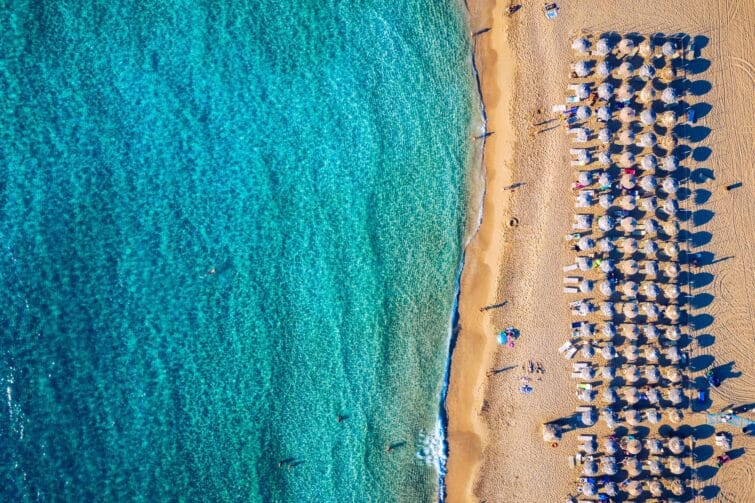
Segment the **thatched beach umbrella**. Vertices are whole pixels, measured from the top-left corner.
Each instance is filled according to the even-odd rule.
[[[603,336],[609,338],[613,338],[616,334],[616,330],[615,325],[610,321],[606,321],[603,326],[602,331]]]
[[[641,200],[641,206],[644,212],[653,212],[657,207],[657,201],[655,197],[651,196],[652,197],[646,197]]]
[[[663,467],[660,462],[656,459],[652,459],[648,461],[648,465],[647,465],[649,472],[653,475],[659,475],[662,473]]]
[[[635,49],[635,45],[632,39],[627,38],[623,38],[619,43],[617,47],[618,52],[623,55],[628,55],[632,53]]]
[[[629,259],[621,262],[620,265],[621,270],[627,275],[632,275],[637,274],[638,270],[639,270],[637,261],[633,259]]]
[[[650,341],[655,341],[659,339],[660,332],[655,324],[648,324],[644,326],[644,331],[646,338]]]
[[[592,249],[594,246],[594,241],[588,236],[582,236],[578,241],[578,246],[580,250],[584,251]]]
[[[656,73],[655,67],[648,64],[644,64],[639,70],[639,77],[646,81],[652,80],[655,77]]]
[[[674,178],[670,177],[666,177],[663,182],[662,186],[664,190],[669,194],[675,194],[678,190],[678,183]]]
[[[601,395],[601,399],[604,403],[611,404],[615,403],[617,400],[617,394],[616,396],[615,388],[611,387],[606,387]]]
[[[598,220],[598,226],[601,231],[608,232],[614,228],[615,223],[612,217],[608,215],[602,215]]]
[[[672,383],[677,384],[681,382],[683,378],[683,375],[679,368],[675,366],[669,366],[665,372],[667,380],[668,378]]]
[[[561,440],[562,434],[562,428],[558,424],[550,423],[544,423],[543,426],[543,440],[546,442],[556,442]]]
[[[668,398],[670,402],[674,405],[679,405],[683,400],[684,396],[680,387],[674,387],[669,390],[668,394]]]
[[[659,290],[657,286],[653,283],[647,283],[643,285],[643,289],[646,296],[651,300],[655,300],[659,294]]]
[[[594,333],[594,329],[592,324],[583,322],[580,326],[579,331],[579,332],[582,337],[591,337]],[[590,281],[588,280],[582,280],[585,281]]]
[[[592,261],[589,257],[579,256],[577,257],[576,258],[576,263],[578,267],[581,271],[587,271],[591,270],[592,266]]]
[[[659,316],[659,312],[657,306],[653,303],[647,302],[643,304],[643,310],[649,319],[657,319]]]
[[[635,231],[637,226],[637,222],[635,218],[630,216],[628,216],[621,219],[621,226],[622,230],[626,233],[630,233]]]
[[[640,178],[639,184],[642,189],[648,192],[654,191],[657,186],[657,178],[653,175],[646,175]],[[651,167],[645,167],[655,164],[655,157],[651,155],[642,157],[641,164],[644,169],[654,169]]]
[[[638,146],[645,148],[652,148],[657,143],[657,139],[654,133],[648,132],[643,134],[640,138],[638,142]]]
[[[606,61],[600,61],[596,67],[596,74],[599,79],[605,79],[611,76],[612,66]]]
[[[665,287],[664,292],[665,296],[670,299],[676,299],[679,297],[680,293],[679,287],[675,284],[670,284]]]
[[[602,273],[608,273],[614,270],[615,267],[613,261],[610,259],[605,259],[600,262],[599,268]]]
[[[635,187],[636,183],[636,179],[635,179],[634,175],[627,173],[623,175],[622,175],[620,183],[622,188],[629,190]]]
[[[628,151],[622,153],[620,158],[619,163],[622,167],[626,168],[630,168],[634,164],[635,160],[634,154]],[[633,176],[631,175],[623,175],[626,176]],[[631,186],[627,188],[632,188]]]
[[[677,114],[673,111],[670,110],[663,113],[661,120],[662,125],[668,128],[672,127],[676,125],[677,119]]]
[[[595,377],[595,373],[593,368],[588,366],[589,367],[585,367],[580,370],[580,377],[585,380],[590,380],[594,378]]]
[[[615,454],[618,450],[618,444],[614,439],[609,437],[605,437],[603,441],[603,449],[606,453],[610,455]]]
[[[618,78],[626,80],[632,78],[634,71],[634,67],[629,61],[625,61],[620,64],[616,71],[616,74]],[[629,98],[628,96],[627,100],[631,98],[632,93],[628,93]],[[622,98],[620,101],[624,101]]]
[[[677,346],[671,346],[666,349],[666,355],[669,360],[674,364],[676,364],[680,361],[681,357],[679,350]]]
[[[639,336],[639,330],[637,325],[632,323],[622,324],[622,335],[630,341],[634,341],[638,340]]]
[[[664,157],[661,167],[664,170],[668,172],[673,172],[678,168],[679,164],[678,159],[673,155],[669,155]]]
[[[681,496],[685,493],[685,488],[683,482],[679,479],[674,479],[671,484],[670,489],[672,493],[676,496]]]
[[[621,245],[623,253],[631,254],[637,251],[638,247],[637,240],[631,237],[622,239]]]
[[[668,412],[669,421],[676,424],[680,423],[683,418],[682,412],[678,409],[674,408],[670,408]]]
[[[632,383],[636,383],[640,378],[640,374],[638,368],[634,365],[628,365],[623,368],[623,375],[627,382]]]
[[[610,41],[606,38],[600,38],[597,42],[594,50],[593,51],[593,55],[600,57],[604,57],[608,55],[611,51],[612,47]]]
[[[647,59],[653,56],[655,49],[655,44],[649,39],[644,39],[639,45],[638,49],[639,53],[643,58]]]
[[[584,100],[588,98],[590,94],[590,88],[587,84],[581,83],[583,84],[579,84],[574,88],[576,96],[581,100]]]
[[[658,246],[656,242],[652,240],[646,240],[643,247],[643,250],[645,254],[650,256],[655,255],[658,251]],[[652,199],[654,202],[654,198],[653,198],[649,198],[645,200],[649,200]]]
[[[650,363],[657,363],[659,358],[659,352],[657,348],[653,346],[645,346],[644,352],[645,354],[645,359]]]
[[[615,412],[613,411],[611,407],[606,407],[602,409],[601,417],[605,422],[607,427],[611,429],[615,427],[617,419]]]
[[[659,229],[659,226],[656,220],[649,218],[651,219],[647,219],[644,223],[644,228],[647,233],[651,235],[656,235]]]
[[[671,152],[678,144],[678,140],[675,134],[671,133],[668,133],[660,139],[659,143],[667,152]]]
[[[645,377],[649,383],[658,383],[660,379],[660,372],[656,366],[646,366],[645,369]]]
[[[649,403],[654,405],[659,404],[661,398],[660,394],[658,390],[654,388],[652,388],[646,392],[646,397]]]
[[[656,119],[656,113],[651,109],[644,109],[640,114],[640,120],[645,126],[649,126],[655,123]]]
[[[619,203],[620,207],[625,210],[630,211],[635,209],[637,204],[635,195],[627,194],[629,195],[622,196]]]
[[[672,242],[665,244],[664,251],[668,256],[673,258],[677,256],[679,251],[678,246],[673,242]]]
[[[642,469],[641,464],[637,458],[633,456],[631,456],[624,459],[624,466],[631,478],[632,477],[638,477],[641,473]],[[627,489],[629,493],[636,496],[641,494],[641,483],[635,480],[630,482],[627,486]],[[633,492],[631,488],[636,481],[637,485],[635,486],[639,488],[639,492]]]
[[[619,136],[619,143],[626,145],[630,145],[634,143],[635,135],[634,131],[630,128],[627,128],[620,131]]]
[[[663,493],[663,487],[661,483],[657,480],[651,480],[648,484],[648,489],[652,496],[656,497],[660,497]]]
[[[632,281],[626,281],[622,286],[622,290],[623,294],[627,297],[632,298],[636,297],[638,289],[637,284]]]
[[[638,313],[637,302],[626,302],[623,307],[622,312],[627,319],[633,319],[637,317]]]
[[[597,244],[598,250],[604,253],[608,253],[614,250],[615,247],[611,239],[606,237],[599,240]]]
[[[618,102],[624,103],[629,102],[632,98],[634,94],[634,88],[628,83],[623,83],[616,92],[616,98]]]
[[[679,99],[678,93],[671,87],[666,87],[661,94],[661,101],[668,105],[677,103]]]
[[[640,166],[642,166],[642,169],[646,169],[648,170],[655,169],[656,166],[658,166],[658,159],[652,154],[647,154],[649,155],[642,156],[642,160],[640,162]]]
[[[620,110],[619,114],[619,118],[621,122],[628,123],[634,121],[636,117],[636,112],[630,107],[625,107]]]
[[[603,100],[610,100],[613,96],[614,90],[614,86],[608,82],[604,82],[598,86],[597,91],[598,97]]]
[[[664,273],[670,278],[676,278],[679,274],[679,267],[676,263],[672,262],[668,262],[665,267],[664,269]]]
[[[679,457],[674,456],[669,459],[668,464],[669,471],[673,474],[678,475],[683,474],[686,468],[685,464],[683,462]]]
[[[670,339],[672,341],[678,341],[681,337],[681,331],[678,325],[673,325],[666,329],[665,334],[666,338]]]
[[[590,43],[585,37],[580,37],[575,39],[572,43],[572,49],[579,53],[584,54],[588,52],[590,47]]]
[[[641,90],[638,98],[641,103],[646,104],[652,102],[655,98],[657,93],[656,92],[652,85],[647,85]]]
[[[676,77],[677,73],[673,66],[667,64],[659,73],[658,75],[661,81],[665,83],[669,83],[673,81]]]
[[[605,280],[599,283],[599,290],[601,294],[605,296],[609,296],[613,294],[614,289],[610,282],[609,282]]]
[[[639,355],[639,351],[637,347],[633,344],[628,344],[625,348],[623,352],[624,357],[626,358],[628,362],[634,362],[638,359]]]
[[[597,137],[600,142],[604,144],[609,144],[612,140],[612,134],[609,128],[603,128],[598,131],[598,133]]]
[[[575,74],[579,77],[586,77],[590,72],[590,64],[586,61],[579,61],[574,65],[573,70]]]
[[[626,441],[624,448],[627,452],[633,455],[639,454],[642,450],[642,446],[641,441],[635,438],[631,438]],[[637,412],[636,410],[633,412]],[[630,412],[632,411],[627,411]]]
[[[679,202],[675,199],[666,199],[663,205],[663,209],[667,214],[671,216],[676,215],[679,209]]]
[[[666,308],[665,313],[666,317],[673,321],[675,321],[679,319],[681,315],[679,308],[675,305],[670,305]]]
[[[661,420],[661,414],[655,409],[648,409],[646,412],[646,416],[648,421],[652,424],[658,424]]]

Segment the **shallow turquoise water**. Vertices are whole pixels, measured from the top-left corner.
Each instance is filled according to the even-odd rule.
[[[260,0],[256,2],[9,2],[0,11],[0,282],[0,376],[4,397],[0,406],[0,500],[155,501],[423,501],[435,498],[437,473],[415,453],[435,427],[454,287],[464,229],[469,128],[475,116],[463,10],[455,1],[340,2]],[[290,457],[301,463],[288,470],[277,462]],[[392,442],[407,442],[388,454],[384,448]]]

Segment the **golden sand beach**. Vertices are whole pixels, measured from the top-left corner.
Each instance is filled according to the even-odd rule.
[[[470,1],[470,32],[476,32],[476,57],[490,133],[485,144],[486,193],[481,227],[468,248],[460,295],[460,333],[453,357],[448,398],[449,424],[448,501],[528,502],[561,501],[574,492],[579,472],[570,468],[568,460],[577,450],[579,431],[566,433],[556,448],[542,441],[542,423],[572,416],[576,406],[570,364],[557,352],[570,331],[569,297],[563,293],[563,266],[575,261],[564,241],[575,214],[569,136],[550,108],[564,102],[573,54],[571,42],[578,33],[684,33],[698,41],[699,67],[689,79],[698,83],[686,100],[699,111],[696,120],[705,148],[684,163],[691,172],[712,175],[698,179],[685,203],[694,216],[687,225],[694,239],[690,251],[705,257],[688,292],[698,302],[689,306],[690,359],[694,362],[722,368],[727,375],[704,409],[686,411],[683,423],[698,432],[699,458],[692,468],[703,477],[692,486],[709,500],[754,501],[755,438],[725,424],[703,429],[709,414],[755,402],[755,340],[753,326],[753,236],[755,207],[752,203],[755,178],[751,165],[755,148],[752,103],[755,74],[751,55],[755,46],[755,3],[743,1],[627,0],[562,1],[557,19],[547,20],[540,2],[526,2],[518,12],[506,17],[504,3],[490,0]],[[715,470],[712,430],[732,433],[736,459]],[[532,394],[519,393],[520,377],[529,361],[542,362],[545,373],[531,375]],[[514,326],[522,333],[512,349],[499,345],[496,336],[506,326]],[[701,368],[687,376],[690,391],[701,378]],[[740,416],[755,420],[751,411]]]

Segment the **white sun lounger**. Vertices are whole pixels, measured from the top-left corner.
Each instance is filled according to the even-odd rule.
[[[570,264],[572,265],[565,266],[563,267],[563,271],[565,272],[572,271],[578,269],[578,268],[577,264]]]
[[[567,351],[570,347],[572,347],[574,346],[570,343],[572,342],[566,342],[560,347],[558,351],[561,353],[563,353]]]
[[[571,378],[574,379],[581,379],[582,376],[580,372],[572,372],[571,374]]]
[[[552,105],[552,112],[555,113],[561,113],[565,112],[567,108],[566,105],[562,104]]]
[[[586,435],[582,434],[584,435],[580,435],[577,437],[579,442],[580,441],[585,442],[594,440],[594,435]]]
[[[593,407],[587,406],[578,406],[576,409],[577,412],[593,412]]]
[[[563,282],[566,284],[577,284],[580,282],[580,278],[578,277],[574,277],[568,276],[563,278]]]
[[[570,163],[571,166],[584,166],[587,164],[583,161],[575,160],[572,160]]]
[[[563,289],[563,293],[567,293],[571,294],[575,293],[579,293],[579,289],[575,287],[564,287]]]
[[[589,364],[585,362],[577,362],[573,363],[573,370],[576,371],[580,370],[589,366]]]
[[[571,359],[577,351],[578,350],[576,347],[572,346],[564,355],[566,359]]]

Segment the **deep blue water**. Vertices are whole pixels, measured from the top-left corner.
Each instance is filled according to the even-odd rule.
[[[0,501],[426,501],[435,498],[437,478],[432,455],[452,304],[466,217],[470,127],[476,117],[463,6],[455,1],[257,1],[249,2],[9,1],[0,6],[0,345]]]

